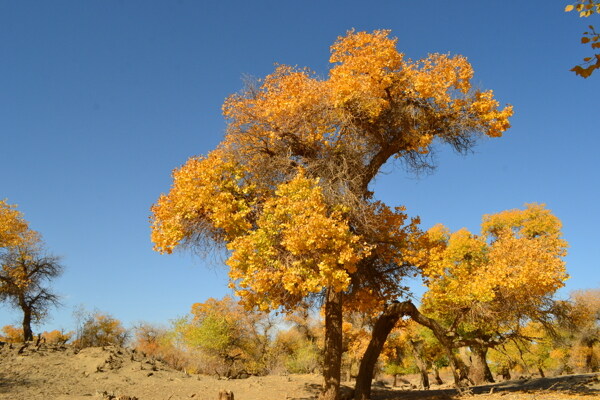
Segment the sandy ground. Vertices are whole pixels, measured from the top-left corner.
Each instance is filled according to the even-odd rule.
[[[233,391],[236,400],[301,400],[316,399],[320,389],[321,377],[316,375],[269,376],[232,380],[220,380],[214,377],[190,375],[171,369],[159,362],[127,349],[113,347],[89,348],[78,351],[67,346],[28,346],[0,344],[0,399],[20,400],[41,399],[76,400],[95,400],[99,399],[122,400],[176,400],[184,399],[203,400],[217,400],[220,389]],[[555,400],[600,398],[600,383],[598,374],[588,374],[504,382],[499,384],[469,388],[466,392],[460,393],[453,389],[436,389],[428,391],[408,390],[380,384],[373,391],[373,400],[395,399],[402,400],[422,399],[427,400],[450,400],[471,398],[477,400]]]

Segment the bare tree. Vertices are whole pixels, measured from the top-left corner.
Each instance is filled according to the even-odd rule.
[[[0,301],[6,302],[13,307],[20,309],[23,313],[22,327],[25,341],[34,340],[31,325],[42,321],[47,315],[50,308],[60,305],[59,298],[47,284],[62,273],[63,268],[58,257],[47,254],[39,235],[35,234],[32,239],[13,247],[8,248],[6,252],[0,254],[0,263],[2,267],[0,271]]]

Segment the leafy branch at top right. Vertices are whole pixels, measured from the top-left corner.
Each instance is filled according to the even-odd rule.
[[[579,17],[588,17],[594,14],[600,14],[600,1],[596,0],[580,0],[575,4],[568,5],[564,8],[566,12],[575,11],[579,12]],[[570,70],[584,78],[589,77],[595,70],[600,68],[600,54],[595,54],[591,57],[585,57],[582,64],[577,65]],[[597,33],[593,25],[588,25],[589,31],[584,32],[580,42],[584,45],[589,43],[592,49],[600,49],[600,33]]]

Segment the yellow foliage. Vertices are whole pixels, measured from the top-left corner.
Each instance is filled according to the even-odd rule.
[[[448,316],[454,315],[459,310],[479,310],[485,316],[484,321],[489,322],[493,320],[510,321],[529,310],[534,310],[542,305],[545,298],[563,286],[567,276],[563,258],[566,254],[567,243],[561,237],[561,222],[542,205],[530,204],[523,210],[511,210],[484,216],[481,235],[477,236],[463,229],[450,234],[443,226],[435,226],[430,232],[429,257],[423,269],[428,289],[423,300],[426,309]]]
[[[390,157],[404,158],[419,166],[420,154],[427,154],[437,139],[463,151],[474,135],[500,136],[509,126],[510,105],[501,110],[491,91],[479,92],[471,84],[473,69],[464,57],[433,54],[423,60],[409,61],[396,49],[397,39],[389,37],[389,30],[370,33],[350,31],[331,46],[331,68],[326,79],[319,78],[308,69],[278,65],[272,74],[250,86],[243,92],[229,96],[223,104],[223,113],[228,123],[226,136],[218,148],[204,157],[194,157],[173,173],[173,184],[169,193],[161,196],[152,208],[152,239],[156,251],[169,253],[179,246],[203,244],[202,240],[227,245],[231,285],[246,304],[267,308],[292,306],[309,294],[328,288],[352,293],[352,306],[373,309],[389,298],[399,297],[403,290],[399,283],[410,263],[423,257],[418,248],[425,240],[417,228],[418,218],[408,222],[403,209],[394,210],[372,199],[369,184]]]
[[[274,197],[266,201],[261,216],[256,223],[257,228],[247,235],[239,237],[228,244],[228,249],[233,253],[227,263],[230,267],[230,277],[237,292],[246,303],[259,305],[263,309],[285,306],[284,302],[289,295],[300,299],[311,293],[320,292],[323,287],[332,287],[337,291],[346,290],[350,282],[350,274],[356,271],[356,265],[365,256],[369,254],[371,248],[360,240],[359,236],[352,234],[341,210],[329,211],[316,179],[307,178],[300,174],[289,183],[283,184],[278,188]]]
[[[3,335],[0,335],[0,340],[10,343],[19,343],[24,341],[23,328],[18,328],[12,325],[7,325],[2,328]]]
[[[25,236],[29,230],[28,224],[24,219],[22,214],[17,210],[15,205],[10,205],[4,200],[0,200],[0,248],[16,246],[20,244],[25,240]]]
[[[42,337],[46,343],[51,344],[63,344],[70,340],[74,334],[73,332],[67,332],[56,330],[51,331],[42,333]]]

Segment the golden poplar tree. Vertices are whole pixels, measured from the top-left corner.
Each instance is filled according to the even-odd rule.
[[[494,381],[486,362],[487,350],[519,335],[526,320],[546,320],[553,304],[552,297],[568,277],[563,259],[566,254],[567,243],[562,237],[560,220],[541,204],[529,204],[523,209],[515,209],[484,216],[480,235],[475,235],[464,229],[451,233],[440,224],[429,230],[428,235],[431,245],[423,273],[428,290],[423,297],[423,312],[441,323],[446,329],[446,334],[453,337],[455,346],[469,346],[473,354],[475,367],[473,381]]]
[[[0,200],[0,301],[5,302],[23,312],[22,328],[24,341],[33,340],[32,323],[39,322],[45,318],[50,307],[55,306],[59,304],[58,298],[46,284],[50,280],[60,275],[63,268],[57,257],[46,254],[41,237],[38,232],[31,230],[20,212],[12,205]]]
[[[193,157],[173,173],[173,185],[169,193],[161,196],[152,208],[152,238],[156,250],[168,253],[183,245],[222,244],[229,252],[230,284],[246,305],[265,309],[282,308],[290,310],[309,296],[321,296],[325,306],[325,398],[338,397],[342,348],[342,304],[373,307],[403,293],[400,281],[410,267],[404,252],[418,240],[417,220],[409,220],[402,208],[394,209],[374,199],[370,186],[384,164],[395,157],[414,169],[432,167],[431,150],[435,145],[445,143],[460,151],[467,151],[479,136],[499,137],[509,126],[512,107],[500,108],[491,91],[476,90],[471,83],[473,71],[465,57],[434,54],[417,61],[410,60],[397,50],[397,40],[389,37],[389,31],[382,30],[371,33],[350,31],[331,46],[331,67],[328,77],[322,79],[308,69],[279,65],[272,74],[228,98],[223,105],[223,113],[229,123],[225,137],[217,148],[205,156]]]

